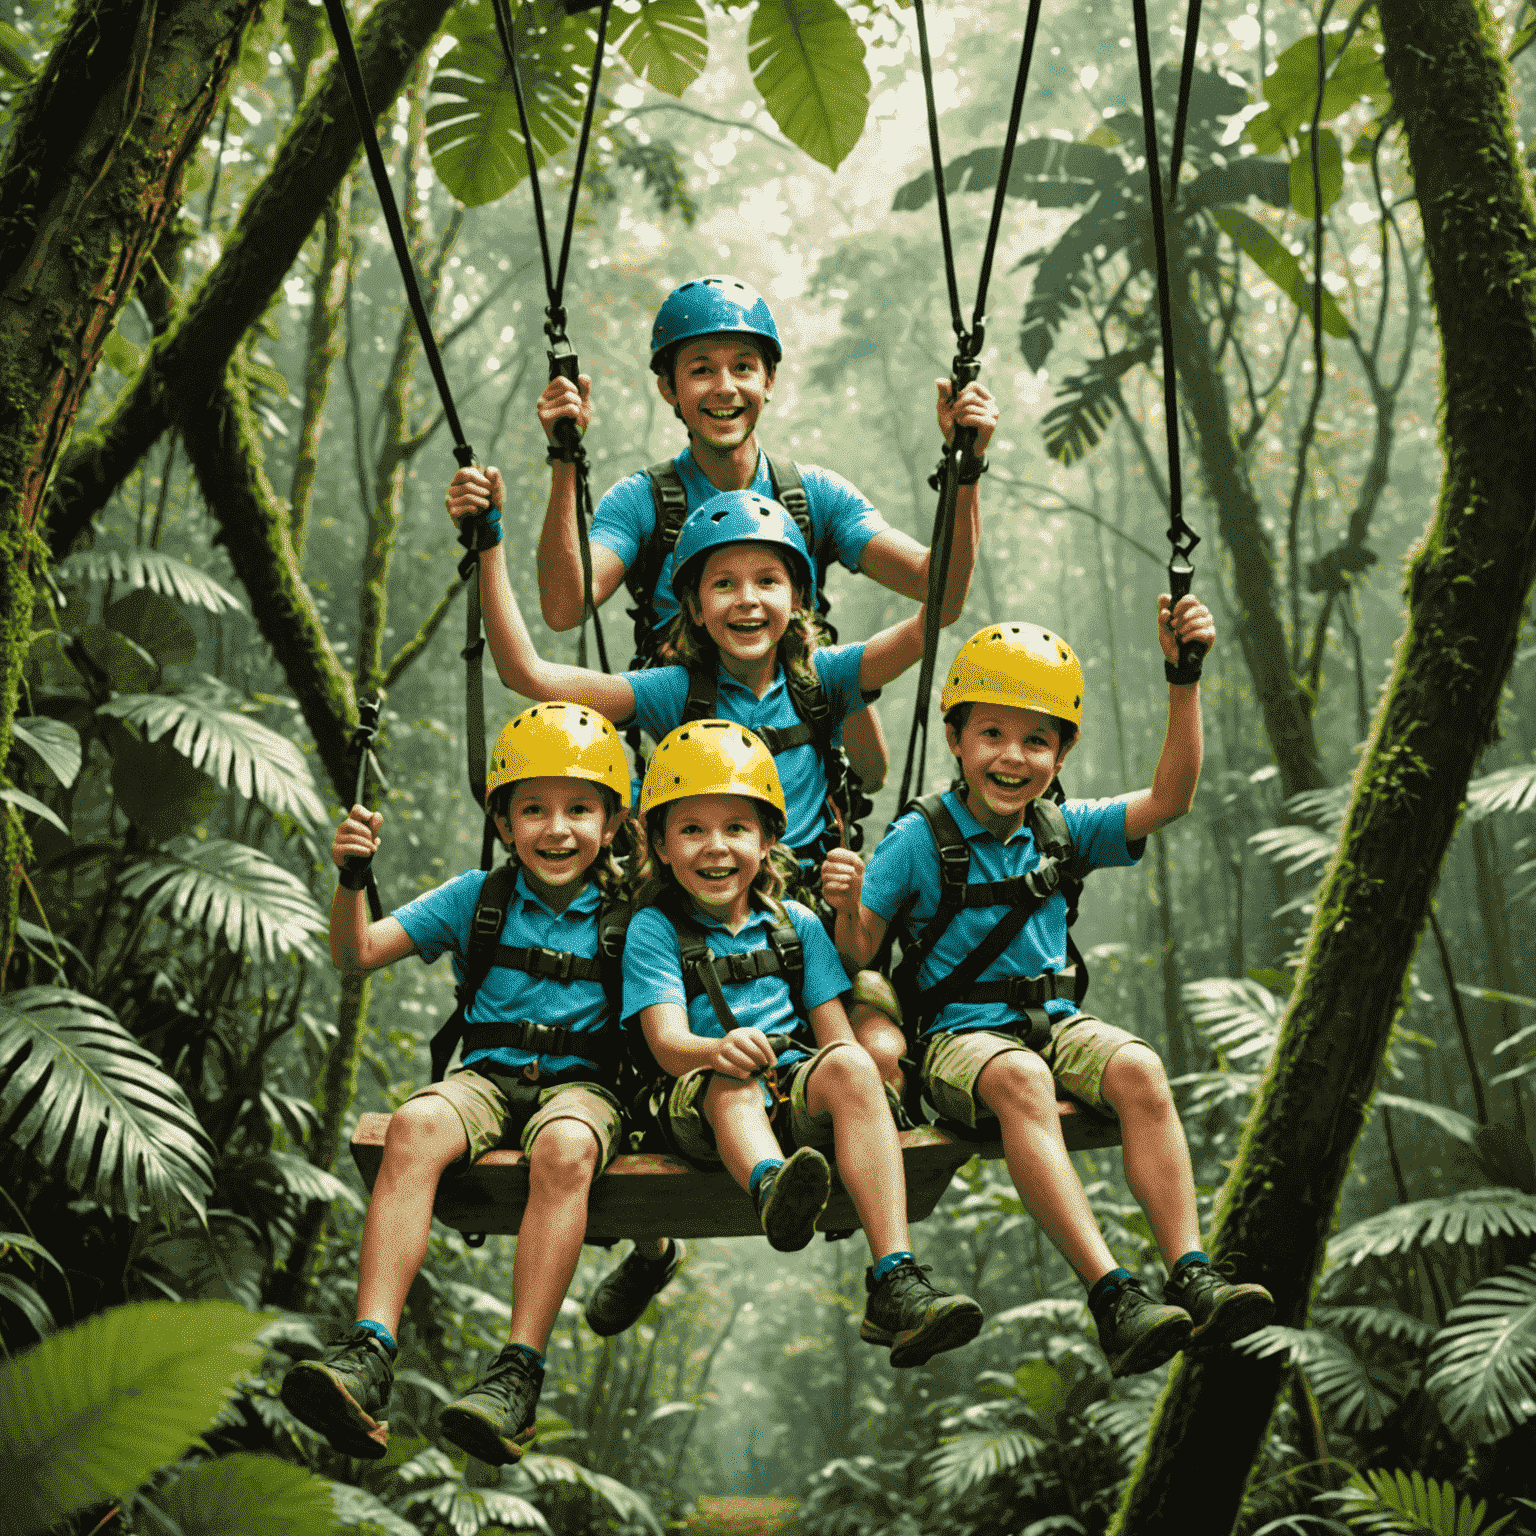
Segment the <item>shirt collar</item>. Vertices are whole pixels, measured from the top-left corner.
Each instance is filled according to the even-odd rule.
[[[734,936],[738,936],[754,927],[773,928],[778,922],[776,914],[762,902],[754,891],[747,920]],[[703,913],[697,906],[693,906],[690,916],[699,926],[718,930],[729,935],[731,931],[724,923]]]
[[[982,826],[969,810],[965,800],[955,791],[945,791],[944,801],[954,818],[957,826],[968,842],[989,838],[1000,846],[1011,847],[1027,835],[1033,840],[1028,817],[1005,844],[988,829]]]
[[[786,685],[784,668],[781,663],[776,669],[774,679],[766,693],[758,701],[758,696],[749,688],[731,675],[721,664],[717,671],[717,691],[722,688],[733,688],[757,702],[765,702]]]
[[[514,892],[523,903],[532,905],[552,916],[564,915],[554,911],[534,892],[528,882],[525,872],[519,865]],[[565,910],[569,912],[587,913],[597,909],[601,901],[601,894],[595,882],[589,880],[581,892]]]

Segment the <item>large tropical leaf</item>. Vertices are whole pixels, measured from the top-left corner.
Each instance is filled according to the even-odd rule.
[[[1281,866],[1287,875],[1296,875],[1324,864],[1334,853],[1338,844],[1337,835],[1301,825],[1286,824],[1254,833],[1248,840],[1265,857]]]
[[[227,1167],[227,1172],[251,1179],[264,1187],[282,1192],[301,1202],[342,1203],[361,1213],[365,1203],[353,1188],[330,1172],[316,1166],[303,1157],[292,1153],[270,1152],[247,1162]]]
[[[1496,1440],[1536,1416],[1536,1268],[1514,1267],[1486,1280],[1465,1294],[1448,1315],[1447,1323],[1436,1338],[1428,1364],[1428,1390],[1437,1400],[1448,1425],[1460,1438],[1476,1443]]]
[[[195,840],[186,837],[162,853],[130,867],[123,876],[123,893],[130,901],[143,901],[146,914],[164,913],[169,920],[203,928],[211,942],[224,944],[234,951],[273,958],[277,952],[295,951],[314,958],[318,953],[312,937],[327,930],[326,919],[300,880],[252,847],[224,839]]]
[[[1284,1353],[1290,1362],[1301,1366],[1319,1399],[1342,1425],[1353,1433],[1377,1429],[1397,1406],[1397,1399],[1384,1385],[1367,1360],[1355,1355],[1345,1343],[1329,1334],[1313,1329],[1296,1329],[1273,1324],[1245,1337],[1232,1347],[1260,1359]]]
[[[1260,1056],[1266,1063],[1276,1044],[1286,1000],[1266,986],[1247,978],[1209,978],[1185,984],[1181,994],[1193,1020],[1203,1029],[1212,1046],[1226,1058],[1237,1061]]]
[[[662,1529],[650,1504],[644,1496],[615,1478],[590,1469],[565,1457],[544,1453],[526,1454],[518,1464],[518,1474],[534,1488],[562,1484],[580,1487],[601,1501],[612,1515],[626,1526],[642,1526],[660,1535]]]
[[[0,1465],[5,1466],[6,1497],[0,1505],[0,1532],[16,1536],[42,1531],[76,1510],[104,1499],[125,1497],[156,1470],[179,1457],[220,1412],[240,1374],[254,1367],[260,1354],[251,1341],[269,1318],[226,1302],[147,1302],[113,1309],[45,1341],[0,1369]]]
[[[1044,1448],[1041,1440],[1020,1429],[964,1432],[947,1439],[930,1455],[925,1481],[941,1496],[958,1494],[988,1481],[999,1473],[1012,1470],[1028,1462]]]
[[[704,69],[708,59],[708,22],[697,0],[644,0],[617,37],[616,46],[635,73],[648,81],[654,88],[679,98]]]
[[[1318,1306],[1312,1309],[1311,1318],[1318,1326],[1357,1337],[1403,1343],[1417,1352],[1427,1348],[1435,1335],[1434,1325],[1422,1319],[1387,1306],[1354,1305],[1350,1306]]]
[[[174,1521],[183,1536],[324,1536],[335,1529],[335,1511],[330,1484],[302,1468],[268,1455],[236,1454],[191,1467],[166,1486],[149,1494],[146,1499]]]
[[[1515,1517],[1510,1514],[1485,1525],[1486,1502],[1459,1495],[1453,1485],[1426,1478],[1416,1471],[1376,1469],[1354,1472],[1343,1490],[1320,1496],[1337,1504],[1353,1527],[1392,1536],[1410,1532],[1425,1532],[1432,1536],[1493,1536]]]
[[[1149,341],[1112,355],[1091,360],[1082,372],[1066,377],[1057,393],[1058,403],[1042,418],[1041,429],[1048,454],[1067,465],[1073,464],[1096,445],[1103,431],[1113,421],[1120,396],[1120,380],[1139,364],[1149,363],[1156,349]]]
[[[203,1216],[212,1184],[212,1150],[181,1086],[161,1070],[157,1059],[122,1028],[108,1008],[81,993],[35,986],[0,1001],[0,1132],[77,1190],[116,1211],[140,1218],[147,1208],[168,1219],[180,1215],[183,1202]]]
[[[72,555],[56,567],[56,574],[63,580],[84,579],[149,590],[213,612],[243,611],[239,600],[199,568],[187,562],[154,550],[140,549],[119,550],[99,548]]]
[[[1309,321],[1312,314],[1313,286],[1295,256],[1263,225],[1235,206],[1214,209],[1212,215],[1219,226],[1255,263],[1260,269],[1301,311]],[[1341,338],[1350,335],[1349,321],[1335,299],[1324,289],[1322,301],[1322,328],[1326,334]]]
[[[1444,1106],[1379,1090],[1374,1101],[1377,1107],[1409,1113],[1428,1120],[1455,1139],[1469,1146],[1474,1145],[1478,1127],[1470,1117]]]
[[[112,604],[104,614],[105,621],[117,632],[126,636],[153,656],[159,665],[181,665],[192,661],[197,651],[197,635],[175,602],[161,594],[143,588],[132,591]]]
[[[1020,327],[1020,348],[1027,366],[1037,370],[1043,367],[1053,347],[1056,336],[1071,312],[1082,307],[1098,267],[1118,254],[1126,246],[1134,198],[1127,185],[1106,187],[1050,249],[1024,260],[1039,265]]]
[[[1298,39],[1278,56],[1262,87],[1267,109],[1248,124],[1248,135],[1262,154],[1274,153],[1316,115],[1321,123],[1331,122],[1366,95],[1385,105],[1389,98],[1383,66],[1372,41],[1362,34],[1341,56],[1339,51],[1349,33],[1336,31],[1324,38],[1324,60],[1329,72],[1318,104],[1318,40],[1315,34]]]
[[[1327,1267],[1356,1266],[1368,1258],[1382,1258],[1436,1243],[1480,1246],[1496,1236],[1536,1236],[1536,1197],[1508,1187],[1483,1187],[1398,1205],[1355,1224],[1338,1234],[1329,1245]]]
[[[78,732],[65,722],[42,716],[18,717],[12,725],[16,738],[38,756],[62,787],[68,788],[78,775],[83,761],[83,752]]]
[[[1008,196],[1025,198],[1044,207],[1069,207],[1084,204],[1098,192],[1125,180],[1127,171],[1121,155],[1096,145],[1042,137],[1027,140],[1017,147],[1009,173]],[[1000,145],[976,149],[954,159],[944,169],[947,194],[995,191],[1003,154]],[[892,212],[921,210],[935,195],[934,175],[930,168],[900,187],[893,198]]]
[[[1479,816],[1497,812],[1521,813],[1536,808],[1536,763],[1527,763],[1499,770],[1473,780],[1468,786],[1467,801],[1469,814]]]
[[[471,1488],[465,1485],[451,1459],[433,1446],[399,1467],[396,1475],[409,1490],[396,1506],[407,1512],[426,1508],[451,1528],[455,1536],[474,1536],[486,1526],[498,1526],[510,1531],[533,1530],[548,1534],[550,1528],[543,1514],[526,1500],[498,1489]]]
[[[349,1484],[333,1482],[331,1488],[336,1523],[343,1528],[362,1526],[376,1527],[387,1536],[420,1536],[418,1528],[367,1491]]]
[[[493,202],[519,184],[529,172],[510,72],[487,11],[487,28],[461,37],[457,46],[441,61],[433,79],[434,98],[427,111],[427,142],[435,171],[454,198],[471,207]],[[564,20],[547,29],[538,27],[532,4],[524,3],[515,13],[513,34],[537,163],[540,167],[572,141],[580,124],[586,80],[596,39],[583,16]]]
[[[55,1321],[49,1308],[35,1288],[16,1275],[0,1273],[0,1298],[15,1307],[38,1337],[45,1337],[55,1330]],[[0,1232],[0,1260],[14,1254],[19,1261],[30,1268],[35,1260],[40,1260],[63,1274],[63,1268],[42,1244],[25,1234]]]
[[[1209,167],[1180,189],[1178,209],[1186,215],[1197,209],[1213,210],[1229,206],[1241,206],[1252,196],[1275,208],[1285,209],[1290,206],[1289,168],[1286,161],[1257,156],[1248,156]]]
[[[98,713],[137,727],[151,744],[168,737],[173,748],[224,788],[234,787],[240,794],[256,800],[277,814],[290,816],[310,828],[325,819],[325,809],[304,756],[290,741],[248,714],[228,707],[222,690],[210,678],[211,689],[171,695],[148,693],[121,694],[99,707]]]
[[[786,137],[817,161],[835,170],[861,137],[868,109],[869,77],[864,62],[864,44],[850,16],[835,0],[760,0],[751,21],[748,39],[748,63],[768,111]]]

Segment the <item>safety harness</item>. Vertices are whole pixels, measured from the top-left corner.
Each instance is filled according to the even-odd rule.
[[[611,1081],[619,1075],[621,1053],[616,1024],[622,1009],[622,951],[631,909],[624,903],[605,904],[598,914],[598,952],[590,957],[543,947],[514,947],[500,943],[519,868],[509,861],[488,873],[476,903],[455,1010],[431,1039],[432,1082],[442,1080],[455,1049],[462,1044],[463,1055],[487,1049],[511,1048],[548,1056],[574,1056],[596,1063],[600,1080]],[[597,982],[604,987],[609,1027],[598,1031],[566,1029],[537,1024],[529,1020],[467,1023],[467,1013],[492,970],[499,967],[562,983],[577,981]]]
[[[1049,1041],[1051,1026],[1044,1004],[1061,997],[1080,1005],[1088,988],[1087,966],[1068,933],[1068,965],[1063,971],[983,982],[976,979],[1002,955],[1031,918],[1058,890],[1066,900],[1068,926],[1075,922],[1087,863],[1075,857],[1066,820],[1059,804],[1042,796],[1031,802],[1027,822],[1042,858],[1029,873],[999,881],[970,883],[971,849],[939,791],[918,798],[905,807],[922,815],[937,848],[941,895],[935,913],[920,935],[913,936],[906,920],[910,905],[896,919],[903,956],[893,975],[910,1044],[920,1053],[923,1034],[951,1003],[1003,1003],[1022,1016],[1016,1034],[1036,1050]],[[920,969],[956,917],[965,909],[1007,907],[1007,911],[957,967],[924,989],[918,982]]]

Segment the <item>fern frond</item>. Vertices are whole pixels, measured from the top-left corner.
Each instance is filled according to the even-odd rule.
[[[1337,836],[1304,826],[1288,824],[1263,830],[1250,836],[1249,841],[1266,859],[1282,866],[1286,874],[1294,875],[1323,864],[1333,855],[1337,846]]]
[[[1114,418],[1122,378],[1135,367],[1150,360],[1153,350],[1150,342],[1104,358],[1092,359],[1082,372],[1066,378],[1056,393],[1058,402],[1042,419],[1041,428],[1048,454],[1069,466],[1096,445],[1102,432]]]
[[[1536,808],[1536,761],[1499,770],[1474,780],[1469,784],[1466,797],[1469,816],[1477,817],[1499,812],[1521,813]]]
[[[986,1482],[1001,1472],[1009,1471],[1031,1461],[1043,1447],[1043,1442],[1020,1429],[962,1433],[947,1439],[928,1459],[929,1470],[923,1480],[942,1496],[955,1495]]]
[[[360,1487],[332,1481],[331,1488],[334,1518],[337,1524],[344,1528],[367,1526],[377,1527],[386,1536],[421,1536],[416,1527],[399,1515],[381,1500]]]
[[[159,551],[144,549],[115,550],[99,548],[72,555],[55,568],[56,574],[65,581],[76,580],[111,581],[118,586],[147,589],[215,613],[244,610],[238,599],[198,567]]]
[[[159,855],[128,868],[123,878],[123,893],[130,901],[143,901],[145,913],[166,912],[168,919],[204,929],[210,941],[227,945],[233,951],[272,958],[279,952],[295,951],[314,958],[318,953],[312,937],[327,930],[325,918],[302,882],[254,848],[224,839],[197,840],[183,837]]]
[[[1260,983],[1247,978],[1208,978],[1185,984],[1181,990],[1185,1005],[1212,1045],[1225,1058],[1233,1061],[1257,1057],[1266,1063],[1276,1045],[1286,1000]]]
[[[1403,1343],[1415,1350],[1424,1350],[1437,1333],[1433,1324],[1394,1308],[1379,1306],[1355,1305],[1351,1306],[1317,1306],[1312,1311],[1312,1319],[1321,1327],[1356,1336]]]
[[[1340,785],[1298,793],[1285,801],[1286,809],[1322,831],[1332,834],[1336,839],[1347,811],[1353,787],[1348,781]]]
[[[625,1525],[642,1525],[660,1536],[661,1527],[649,1502],[644,1496],[617,1479],[593,1470],[567,1458],[547,1453],[526,1454],[518,1464],[518,1470],[534,1488],[556,1484],[578,1486],[601,1501],[611,1515]]]
[[[77,1190],[113,1210],[140,1218],[147,1207],[168,1220],[180,1216],[184,1202],[203,1220],[213,1181],[212,1148],[181,1086],[161,1070],[158,1060],[123,1028],[109,1009],[92,998],[62,989],[35,986],[0,1000],[0,1132]]]
[[[1448,1425],[1459,1437],[1477,1443],[1495,1440],[1536,1416],[1536,1268],[1513,1267],[1471,1289],[1449,1313],[1446,1326],[1437,1336],[1428,1364],[1427,1388],[1438,1402]]]
[[[1469,1117],[1444,1106],[1379,1090],[1374,1099],[1375,1105],[1381,1108],[1413,1114],[1430,1121],[1451,1137],[1469,1146],[1474,1144],[1478,1126]]]
[[[401,1502],[406,1511],[428,1508],[458,1536],[475,1536],[484,1528],[494,1526],[510,1531],[533,1530],[549,1536],[550,1528],[543,1514],[527,1501],[496,1489],[468,1488],[455,1477],[439,1481],[407,1495]]]
[[[225,789],[232,786],[248,799],[254,799],[275,813],[292,817],[310,829],[324,819],[326,808],[315,788],[313,778],[303,754],[287,739],[245,713],[225,707],[221,691],[195,690],[179,694],[122,694],[100,706],[97,712],[138,727],[150,743],[168,736],[174,749]]]
[[[1089,1328],[1093,1323],[1085,1298],[1044,1297],[1006,1310],[991,1317],[989,1321],[992,1329],[1015,1322],[1058,1329],[1065,1327]]]
[[[1328,1246],[1327,1268],[1331,1270],[1344,1265],[1356,1266],[1368,1258],[1384,1258],[1435,1243],[1480,1246],[1495,1237],[1536,1235],[1536,1198],[1511,1187],[1484,1187],[1395,1206],[1359,1222],[1337,1235]]]
[[[1360,1359],[1339,1339],[1315,1329],[1295,1329],[1272,1324],[1237,1342],[1232,1348],[1260,1359],[1283,1353],[1303,1370],[1317,1395],[1344,1427],[1354,1432],[1378,1429],[1398,1403],[1366,1361]]]
[[[1103,191],[1047,252],[1025,260],[1039,263],[1022,321],[1019,342],[1026,365],[1035,371],[1043,367],[1051,352],[1057,335],[1072,311],[1082,308],[1099,265],[1125,247],[1130,198],[1124,188]]]
[[[1355,1471],[1343,1490],[1319,1496],[1337,1503],[1350,1524],[1381,1533],[1426,1532],[1433,1536],[1493,1536],[1514,1517],[1509,1515],[1485,1525],[1486,1503],[1459,1496],[1453,1485],[1425,1478],[1417,1471],[1375,1469],[1365,1472]]]

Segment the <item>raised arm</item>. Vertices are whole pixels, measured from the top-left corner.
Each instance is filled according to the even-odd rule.
[[[1198,683],[1169,684],[1169,710],[1164,742],[1151,787],[1126,795],[1126,841],[1137,841],[1182,816],[1191,809],[1203,760],[1203,737]],[[1193,594],[1181,598],[1176,608],[1165,593],[1158,603],[1158,642],[1167,662],[1178,661],[1178,639],[1203,642],[1208,650],[1214,645],[1216,631],[1211,613]]]
[[[857,971],[868,967],[885,936],[888,922],[861,902],[864,863],[858,854],[846,849],[833,849],[828,853],[821,870],[821,885],[823,897],[835,913],[834,943],[845,965]]]
[[[346,889],[339,884],[333,896],[329,935],[332,961],[343,974],[366,974],[416,952],[414,944],[399,921],[391,916],[372,923],[367,918],[365,891]],[[333,841],[332,858],[339,868],[349,858],[369,861],[379,846],[383,815],[356,804],[338,828]]]
[[[552,460],[550,494],[537,548],[537,566],[542,620],[554,633],[576,629],[582,621],[583,583],[576,510],[576,469],[573,463]],[[579,433],[585,435],[591,420],[590,378],[582,374],[576,384],[563,377],[552,379],[537,401],[538,415],[548,441],[554,445],[556,426],[560,420],[573,420]],[[614,552],[601,544],[591,544],[594,606],[599,607],[612,595],[625,575],[625,566]]]

